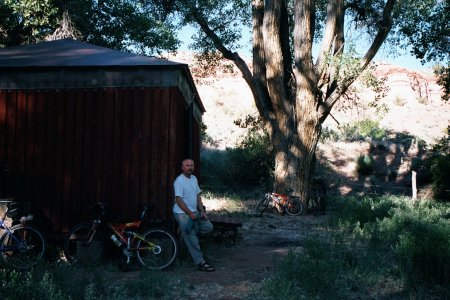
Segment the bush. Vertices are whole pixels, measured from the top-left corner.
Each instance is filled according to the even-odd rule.
[[[216,150],[211,150],[203,151],[201,159],[202,175],[202,184],[209,186],[209,190],[219,191],[231,188],[246,188],[269,184],[273,178],[274,162],[274,156],[268,133],[264,129],[260,119],[247,116],[245,121],[238,120],[234,122],[239,126],[248,129],[247,133],[237,142],[235,148],[228,148],[224,151]]]
[[[365,176],[369,175],[373,172],[374,168],[374,160],[372,156],[370,155],[360,155],[357,160],[356,170],[359,175],[361,175]]]
[[[434,197],[441,200],[450,202],[450,182],[449,178],[450,170],[450,154],[442,155],[435,158],[431,166],[431,170],[433,182],[433,187]]]
[[[268,295],[270,299],[300,299],[299,295],[305,295],[307,299],[327,299],[335,297],[342,292],[343,286],[339,284],[339,280],[346,271],[345,265],[342,259],[342,248],[329,241],[322,241],[312,238],[305,241],[303,253],[291,249],[285,258],[278,262],[276,274],[265,283],[264,288],[264,292]]]
[[[19,273],[15,271],[0,269],[0,275],[1,297],[3,299],[60,299],[62,300],[67,298],[55,284],[49,273],[45,272],[42,277],[37,278],[33,277],[32,273]]]
[[[362,120],[347,124],[344,124],[341,129],[342,139],[347,141],[368,140],[381,140],[386,137],[387,133],[385,129],[381,128],[379,122],[373,120],[367,119]]]
[[[447,201],[450,201],[450,180],[448,180],[448,175],[450,172],[450,124],[447,129],[447,136],[440,139],[438,141],[427,154],[425,160],[415,161],[412,167],[413,170],[417,170],[422,182],[432,182],[434,195],[436,199]]]
[[[363,207],[367,207],[367,214],[357,213],[352,216],[351,220],[360,227],[363,236],[368,239],[369,245],[377,249],[383,249],[387,251],[393,250],[398,263],[400,272],[406,285],[412,288],[417,282],[428,283],[436,283],[446,284],[450,283],[450,224],[449,219],[450,207],[446,205],[441,205],[435,202],[421,202],[417,204],[412,203],[409,198],[383,197],[374,199],[362,201],[359,210]]]
[[[418,282],[448,284],[450,283],[450,222],[447,218],[448,208],[424,203],[418,206],[408,205],[400,209],[393,210],[392,217],[380,221],[374,228],[371,234],[372,238],[376,237],[385,244],[394,246],[394,252],[397,258],[402,276],[406,285],[412,288]]]

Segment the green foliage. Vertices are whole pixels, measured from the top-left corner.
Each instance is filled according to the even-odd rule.
[[[450,182],[448,179],[448,175],[450,172],[450,124],[447,129],[447,136],[441,138],[437,142],[426,154],[423,158],[416,158],[412,164],[411,169],[417,172],[422,183],[426,183],[431,182],[433,186],[433,191],[437,199],[445,201],[450,201]]]
[[[414,203],[408,198],[398,198],[390,196],[375,198],[365,198],[358,201],[354,198],[341,199],[339,213],[336,217],[339,221],[334,223],[349,229],[363,237],[372,249],[384,252],[390,252],[396,258],[397,266],[406,285],[411,287],[418,283],[426,284],[435,282],[446,284],[450,283],[450,206],[432,202],[422,202]]]
[[[286,258],[280,261],[277,266],[277,273],[269,280],[265,283],[264,290],[271,299],[299,299],[299,295],[303,295],[308,299],[313,299],[317,297],[320,299],[327,299],[335,297],[340,294],[342,286],[339,283],[339,279],[346,271],[345,263],[342,259],[342,250],[344,249],[337,244],[329,241],[322,241],[312,238],[305,241],[304,248],[302,252],[291,249]]]
[[[443,93],[442,98],[444,101],[448,101],[450,96],[450,63],[448,63],[446,67],[441,65],[438,65],[433,68],[435,74],[438,78],[437,82],[443,89]]]
[[[369,175],[373,172],[374,168],[374,160],[372,156],[367,154],[365,155],[361,155],[357,158],[356,171],[359,175],[361,175],[365,176]]]
[[[449,178],[450,170],[450,154],[445,155],[441,155],[435,158],[431,166],[431,170],[433,181],[433,188],[434,196],[439,199],[450,202],[450,182]]]
[[[67,299],[158,299],[165,297],[170,298],[170,278],[162,272],[153,270],[145,269],[141,270],[138,277],[133,276],[126,279],[118,280],[101,274],[100,270],[95,268],[81,268],[64,265],[54,265],[52,266],[44,266],[44,269],[38,269],[25,273],[20,273],[13,271],[4,269],[0,269],[0,278],[1,298],[6,300],[13,299],[48,299],[52,300]]]
[[[448,21],[450,17],[450,5],[449,1],[429,0],[424,1],[404,1],[397,7],[396,16],[397,18],[395,23],[394,32],[398,34],[398,38],[397,43],[405,47],[408,44],[412,46],[412,54],[423,61],[447,61],[450,53],[450,45],[448,42],[449,33],[448,32]],[[407,39],[402,39],[403,36]]]
[[[46,272],[41,276],[37,277],[30,273],[17,273],[19,272],[4,269],[0,269],[0,279],[1,295],[2,299],[51,299],[49,300],[67,299],[59,288],[55,284],[50,274]]]
[[[337,208],[337,212],[334,217],[345,223],[356,224],[356,223],[363,228],[367,224],[375,222],[377,219],[380,220],[390,216],[391,209],[399,207],[400,203],[392,200],[392,197],[386,196],[377,198],[366,197],[362,198],[352,197],[348,197],[337,200],[335,204]]]
[[[236,120],[235,124],[243,128],[248,128],[247,133],[241,137],[234,148],[228,148],[224,151],[214,150],[207,150],[203,151],[201,159],[202,177],[202,183],[208,186],[213,190],[229,188],[245,188],[263,185],[268,185],[273,175],[274,164],[274,159],[273,152],[268,134],[264,129],[261,119],[250,116],[247,116],[245,120]]]
[[[369,119],[362,119],[364,120],[355,121],[350,123],[344,124],[340,126],[338,131],[325,127],[322,132],[321,137],[322,141],[328,140],[337,141],[351,141],[377,140],[379,141],[385,139],[388,133],[387,130],[381,127],[378,121]]]
[[[55,30],[59,24],[58,20],[62,17],[63,13],[67,12],[76,30],[80,32],[83,40],[97,45],[148,55],[159,54],[163,51],[175,51],[180,44],[176,36],[177,24],[170,15],[162,11],[151,1],[110,0],[106,1],[80,0],[67,1],[59,0],[24,1],[6,0],[0,4],[0,46],[10,46],[40,42]]]
[[[56,26],[57,9],[52,0],[30,1],[5,0],[0,2],[0,47],[25,43],[34,43],[42,39],[51,32],[53,26]]]
[[[201,131],[200,135],[201,139],[201,142],[206,145],[216,146],[217,143],[214,140],[207,132],[207,126],[206,124],[202,122],[200,125],[200,129]]]

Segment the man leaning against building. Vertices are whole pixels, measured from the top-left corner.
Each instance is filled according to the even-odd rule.
[[[194,167],[194,161],[191,159],[184,159],[181,166],[182,172],[174,181],[175,201],[173,209],[174,216],[180,228],[183,240],[186,245],[188,250],[199,270],[209,272],[215,271],[214,267],[207,263],[204,258],[199,243],[198,234],[204,234],[210,232],[213,228],[213,224],[209,221],[202,202],[200,194],[200,190],[196,176],[193,175]]]

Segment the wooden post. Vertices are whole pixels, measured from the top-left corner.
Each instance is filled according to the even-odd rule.
[[[416,171],[412,171],[412,199],[415,200],[417,199],[417,193],[416,176]]]

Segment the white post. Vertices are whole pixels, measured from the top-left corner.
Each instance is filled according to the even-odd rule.
[[[417,199],[417,193],[416,176],[416,171],[412,171],[412,199],[415,200]]]

